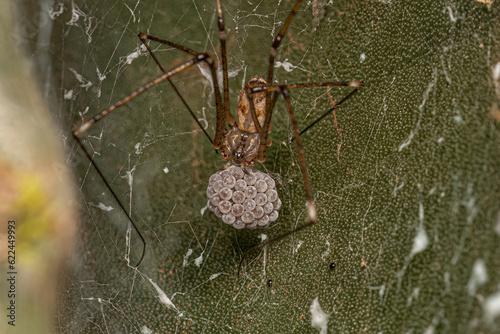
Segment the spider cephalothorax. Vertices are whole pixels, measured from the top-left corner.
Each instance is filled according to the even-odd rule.
[[[247,94],[248,90],[257,87],[265,87],[267,84],[265,80],[257,76],[249,81],[241,91],[238,98],[237,115],[237,123],[230,127],[226,135],[223,144],[221,153],[225,160],[231,158],[235,165],[239,165],[244,164],[251,167],[257,159],[262,137],[262,133],[266,116],[266,92],[261,92],[253,94],[253,106],[257,120],[259,124],[257,127],[251,109],[251,105]],[[266,145],[270,146],[270,139]],[[268,134],[271,130],[271,127],[269,127]]]
[[[240,165],[244,163],[247,166],[253,166],[260,144],[260,137],[258,133],[251,133],[243,131],[236,127],[232,127],[228,132],[225,139],[224,146],[221,153],[224,159],[229,159],[230,157],[235,165]]]

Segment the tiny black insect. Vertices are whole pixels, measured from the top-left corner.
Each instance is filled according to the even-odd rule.
[[[267,283],[268,287],[272,287],[272,280],[268,280]]]
[[[335,263],[331,262],[333,263],[330,263],[329,267],[332,271],[335,267]]]

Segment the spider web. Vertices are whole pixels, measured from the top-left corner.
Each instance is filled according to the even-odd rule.
[[[105,2],[75,1],[54,2],[41,10],[50,17],[52,68],[46,83],[55,86],[53,118],[61,126],[60,138],[66,147],[68,164],[75,172],[75,190],[80,198],[81,223],[59,302],[58,331],[67,333],[268,332],[422,332],[493,331],[498,322],[499,233],[498,112],[498,6],[475,1],[405,3],[397,1],[358,2],[305,1],[278,51],[275,80],[281,83],[364,80],[367,87],[302,137],[320,221],[315,226],[248,255],[241,276],[236,271],[244,251],[266,239],[294,229],[306,222],[305,197],[295,146],[287,143],[292,134],[282,100],[276,106],[266,163],[256,167],[275,178],[283,205],[278,222],[266,231],[237,231],[223,224],[205,206],[208,177],[224,164],[167,83],[153,88],[95,125],[82,138],[101,170],[147,240],[146,257],[138,270],[133,269],[141,255],[142,243],[112,196],[69,135],[73,128],[161,74],[135,35],[146,32],[218,57],[219,47],[214,1],[140,1]],[[248,1],[229,4],[224,1],[232,112],[242,85],[254,75],[267,76],[269,47],[295,1]],[[201,69],[195,68],[175,76],[174,81],[211,136],[214,132],[215,110],[212,85]],[[303,128],[348,93],[349,89],[315,89],[291,91],[299,128]],[[165,69],[175,68],[190,58],[175,49],[150,43]]]

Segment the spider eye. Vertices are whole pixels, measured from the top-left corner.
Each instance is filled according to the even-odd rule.
[[[240,154],[237,154],[237,158],[239,159],[243,158],[243,154],[242,153],[238,153]]]
[[[232,152],[233,157],[234,156],[236,156],[236,152],[234,149]]]

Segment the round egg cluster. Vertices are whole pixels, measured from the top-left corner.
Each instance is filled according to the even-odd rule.
[[[239,166],[231,165],[229,168],[218,171],[210,177],[207,190],[208,204],[208,208],[226,223],[238,229],[247,228],[251,229],[260,228],[267,228],[271,222],[277,221],[278,215],[278,211],[282,205],[277,193],[275,181],[268,175],[258,170],[247,167],[243,168]]]

